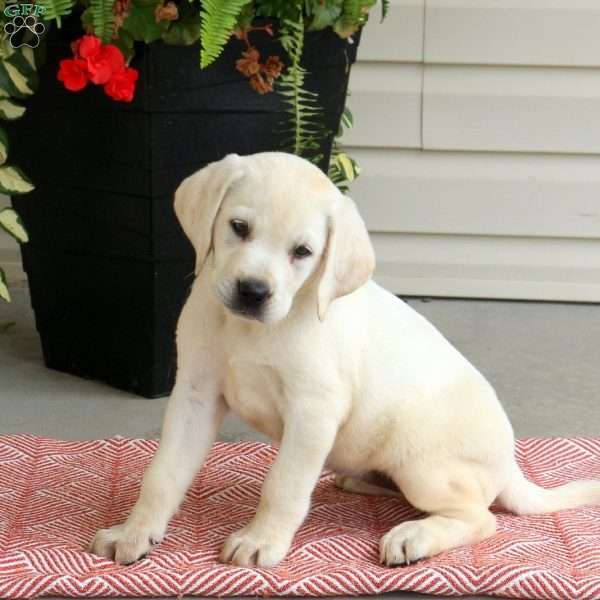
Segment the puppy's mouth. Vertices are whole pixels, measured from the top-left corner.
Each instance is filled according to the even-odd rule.
[[[251,307],[245,306],[238,303],[225,303],[225,307],[232,313],[237,316],[250,320],[255,320],[260,322],[264,322],[264,312],[262,309],[258,309]]]

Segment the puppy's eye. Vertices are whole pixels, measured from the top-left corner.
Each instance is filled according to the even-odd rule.
[[[312,254],[311,250],[307,247],[303,245],[300,245],[295,248],[293,253],[296,258],[304,258],[311,255]]]
[[[249,228],[248,223],[242,220],[237,219],[233,219],[230,221],[230,225],[235,234],[242,239],[244,239],[248,236],[249,232]]]

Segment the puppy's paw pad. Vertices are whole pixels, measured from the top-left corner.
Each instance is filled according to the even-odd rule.
[[[152,548],[162,540],[162,535],[149,533],[144,527],[134,527],[123,524],[107,529],[102,529],[97,532],[90,545],[89,551],[94,554],[113,560],[119,564],[128,565],[133,563],[143,558],[150,552]]]
[[[289,548],[289,543],[276,539],[272,536],[250,533],[246,529],[242,529],[229,537],[225,543],[219,558],[220,562],[231,563],[238,566],[247,566],[270,567],[275,565],[281,561],[285,556]]]
[[[433,536],[426,524],[424,519],[420,521],[408,521],[395,527],[382,537],[380,544],[380,562],[387,566],[409,565],[434,554],[433,550],[435,543]]]

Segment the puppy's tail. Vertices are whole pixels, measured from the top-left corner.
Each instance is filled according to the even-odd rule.
[[[515,463],[512,479],[497,499],[503,507],[510,511],[519,515],[524,515],[553,512],[561,510],[596,504],[600,505],[600,481],[590,480],[574,481],[555,488],[543,488],[526,479]]]

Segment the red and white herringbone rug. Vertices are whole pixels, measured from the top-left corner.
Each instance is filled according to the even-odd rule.
[[[141,476],[156,447],[156,442],[118,438],[103,441],[65,442],[24,435],[0,437],[0,598],[30,598],[44,595],[83,596],[140,596],[193,594],[205,596],[274,595],[315,596],[373,594],[402,590],[454,596],[478,594],[537,599],[600,600],[600,506],[522,518],[499,512],[497,535],[475,546],[460,548],[409,567],[385,568],[378,564],[378,540],[384,532],[404,520],[417,516],[415,511],[397,499],[344,493],[335,487],[330,473],[324,473],[314,494],[310,515],[296,536],[291,552],[278,567],[271,569],[249,569],[222,565],[215,561],[224,539],[252,517],[259,498],[261,484],[277,450],[262,443],[217,443],[162,543],[146,558],[127,568],[84,551],[96,529],[122,522],[135,500]],[[528,477],[545,486],[554,486],[574,479],[600,477],[600,440],[582,439],[530,439],[519,442],[517,456]]]

